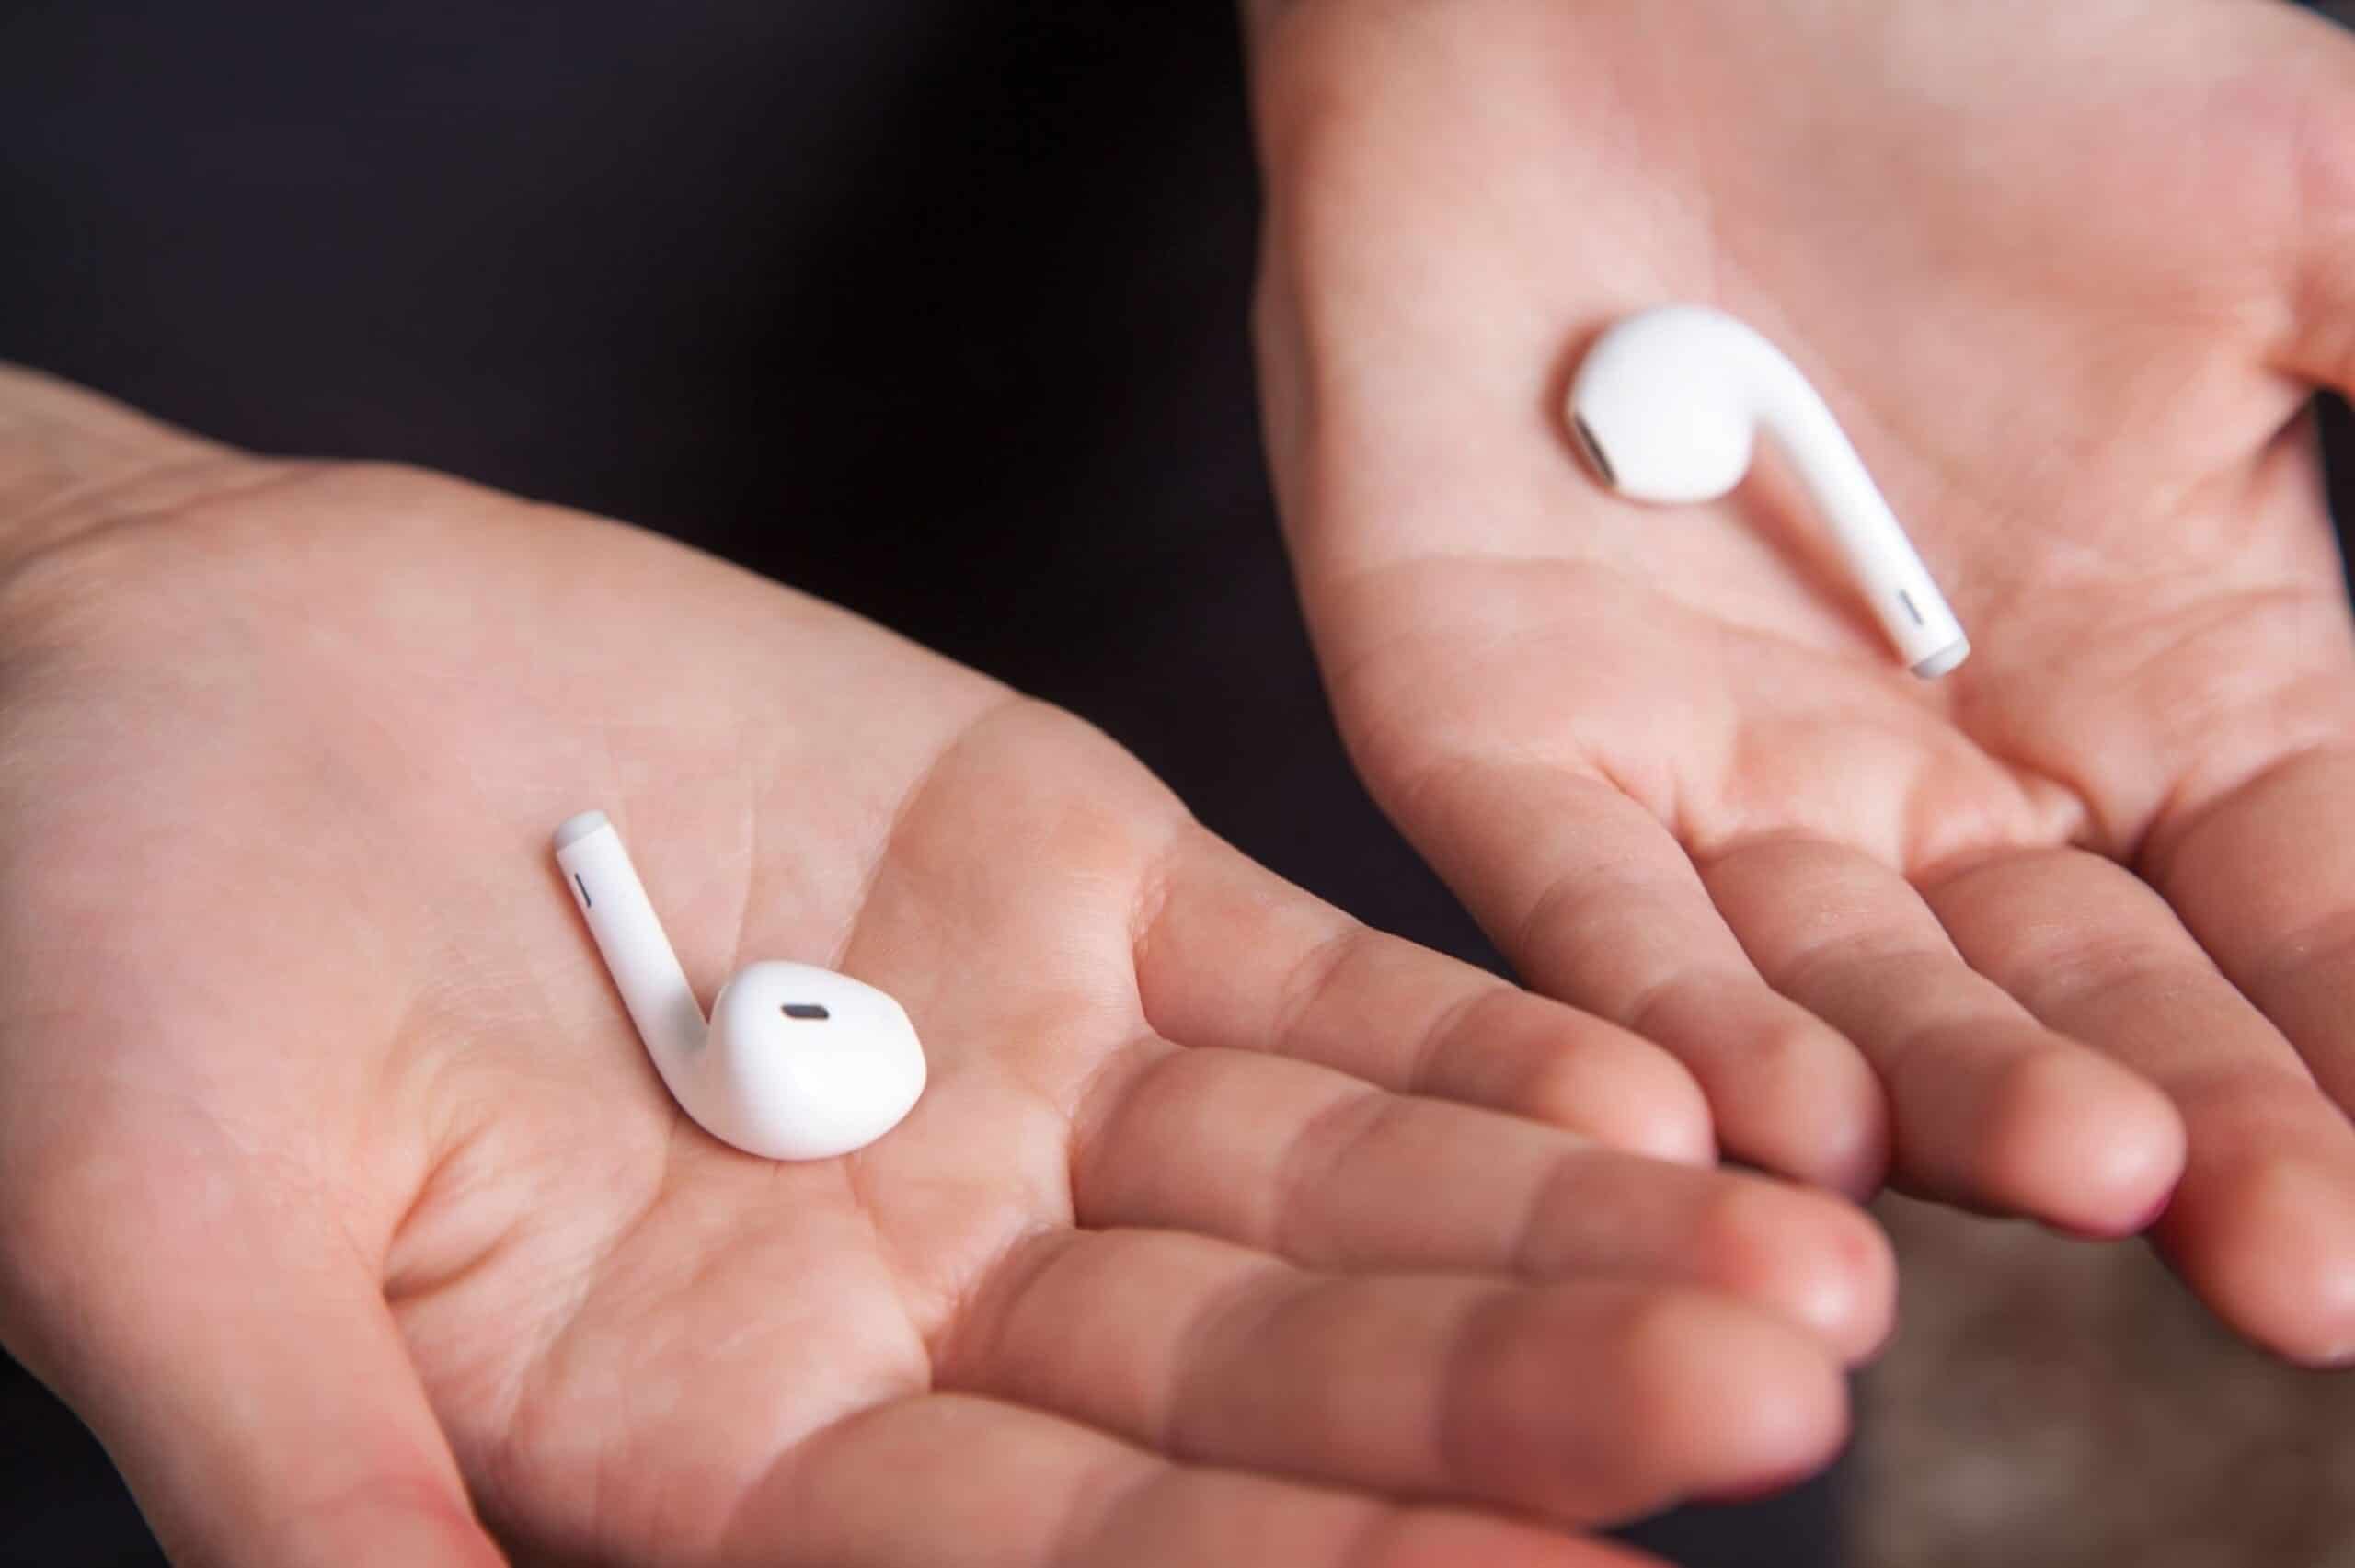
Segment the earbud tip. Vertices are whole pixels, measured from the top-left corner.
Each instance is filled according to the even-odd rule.
[[[1936,679],[1951,672],[1964,662],[1971,652],[1968,637],[1958,637],[1951,643],[1911,666],[1913,673],[1924,680]]]
[[[607,816],[601,810],[590,810],[575,814],[561,823],[553,835],[553,850],[559,854],[571,845],[609,825]]]

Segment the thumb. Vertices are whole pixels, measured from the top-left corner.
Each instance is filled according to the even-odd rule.
[[[2355,393],[2355,0],[2319,7],[2320,15],[2279,6],[2268,18],[2287,36],[2277,56],[2281,102],[2290,106],[2294,178],[2290,191],[2297,229],[2288,260],[2292,304],[2290,369],[2303,378],[2345,394]]]
[[[96,393],[24,368],[0,362],[0,555],[16,560],[86,526],[97,517],[159,508],[195,488],[220,484],[220,475],[248,462],[232,450],[162,423]]]
[[[0,1246],[0,1329],[16,1353],[80,1413],[106,1446],[174,1563],[233,1568],[357,1568],[428,1563],[488,1568],[505,1561],[478,1521],[373,1275],[337,1229],[270,1200],[245,1182],[222,1192],[220,1175],[167,1182],[152,1165],[68,1184],[105,1207],[44,1201],[11,1218]]]

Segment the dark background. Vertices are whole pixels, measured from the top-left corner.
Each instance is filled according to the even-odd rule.
[[[398,458],[659,528],[856,609],[1104,726],[1246,852],[1373,922],[1491,962],[1476,932],[1376,814],[1344,762],[1297,620],[1260,464],[1246,332],[1256,204],[1235,27],[1227,6],[734,0],[360,7],[282,0],[100,5],[15,3],[0,17],[0,354],[89,384],[210,435],[272,452]],[[0,1563],[69,1568],[158,1561],[105,1457],[74,1419],[0,1357]],[[1836,1477],[1770,1505],[1680,1515],[1637,1537],[1692,1565],[1832,1563]]]

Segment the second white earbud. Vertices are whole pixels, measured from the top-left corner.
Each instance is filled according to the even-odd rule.
[[[1960,665],[1970,652],[1968,638],[1905,532],[1822,398],[1785,354],[1752,328],[1713,308],[1680,305],[1644,311],[1611,326],[1589,351],[1573,383],[1568,411],[1572,429],[1598,475],[1614,490],[1633,499],[1666,505],[1693,504],[1723,498],[1743,481],[1761,433],[1783,453],[1828,525],[1873,612],[1904,661],[1924,679],[1942,676]]]
[[[833,971],[804,964],[773,961],[751,963],[724,984],[707,1024],[624,845],[604,813],[591,811],[568,818],[553,837],[556,856],[632,1021],[667,1088],[683,1109],[707,1132],[742,1151],[775,1160],[818,1160],[847,1153],[880,1139],[907,1115],[926,1084],[926,1062],[914,1029],[900,1004],[884,991]]]

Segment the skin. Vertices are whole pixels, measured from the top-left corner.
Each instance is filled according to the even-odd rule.
[[[1911,1189],[2096,1236],[2154,1230],[2175,1266],[2229,1324],[2292,1358],[2336,1364],[2355,1346],[2355,649],[2307,412],[2314,389],[2355,384],[2355,45],[2318,18],[2269,0],[1807,0],[1700,6],[1631,0],[1330,0],[1253,6],[1255,101],[1269,200],[1259,328],[1271,455],[1304,600],[1338,716],[1370,787],[1535,987],[1660,1039],[1696,1073],[1730,1154],[1857,1193],[1892,1171]],[[1771,464],[1727,503],[1662,514],[1613,499],[1578,461],[1560,408],[1580,351],[1619,315],[1679,299],[1720,305],[1777,339],[1831,401],[1974,635],[1970,663],[1935,685],[1901,669],[1836,567],[1825,534]]]
[[[1844,1436],[1844,1372],[1888,1332],[1891,1262],[1871,1222],[1832,1197],[1714,1168],[1706,1107],[1685,1069],[1633,1034],[1352,922],[1220,843],[1102,735],[843,612],[641,532],[398,468],[267,463],[191,439],[38,376],[0,372],[0,1337],[94,1425],[178,1562],[289,1565],[534,1561],[684,1564],[1617,1564],[1630,1558],[1576,1531],[1689,1495],[1758,1491],[1820,1466]],[[906,1124],[849,1159],[778,1166],[715,1144],[669,1102],[610,989],[546,850],[554,823],[593,804],[621,826],[701,995],[755,955],[821,960],[896,993],[924,1036],[932,1086]]]

